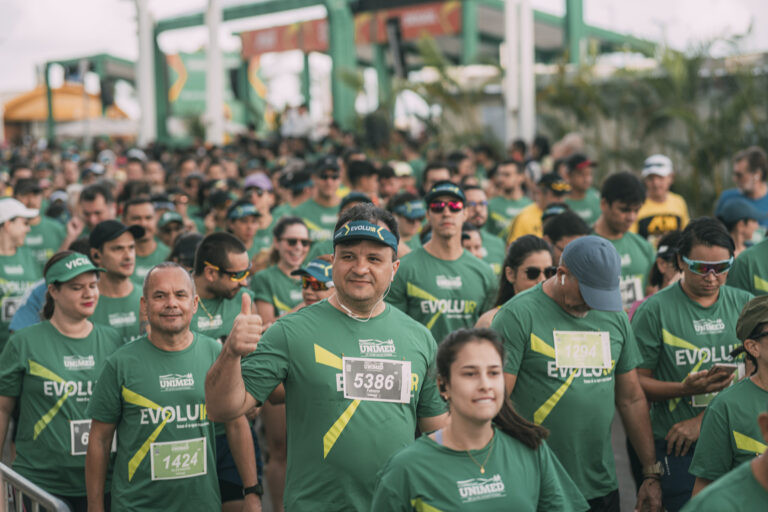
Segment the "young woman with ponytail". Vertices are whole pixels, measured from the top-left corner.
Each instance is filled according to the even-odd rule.
[[[488,329],[461,329],[450,334],[440,345],[437,355],[438,384],[442,395],[449,405],[450,418],[446,427],[431,434],[425,434],[413,444],[394,455],[380,473],[373,500],[372,511],[460,510],[465,511],[509,510],[522,511],[580,511],[588,509],[588,504],[544,441],[548,434],[547,430],[524,419],[515,412],[504,388],[503,367],[503,346],[495,331]]]

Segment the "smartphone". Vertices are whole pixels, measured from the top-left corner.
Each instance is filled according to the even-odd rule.
[[[708,371],[709,374],[720,373],[727,374],[725,375],[730,375],[735,372],[738,368],[738,364],[734,363],[715,363]]]

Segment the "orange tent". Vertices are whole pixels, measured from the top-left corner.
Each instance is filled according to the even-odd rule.
[[[63,122],[81,120],[85,118],[92,118],[101,117],[102,111],[101,101],[99,95],[89,94],[84,98],[82,84],[72,83],[65,83],[62,87],[52,90],[53,116],[56,122]],[[23,93],[8,101],[4,105],[3,122],[8,123],[43,122],[47,120],[47,103],[44,85],[40,85],[33,90]],[[105,117],[112,119],[128,119],[127,115],[115,105],[111,105],[106,112]]]

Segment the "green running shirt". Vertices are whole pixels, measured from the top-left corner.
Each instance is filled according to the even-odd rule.
[[[747,249],[736,258],[727,278],[727,284],[747,291],[755,295],[763,295],[768,294],[768,240],[764,240],[756,245]]]
[[[166,261],[171,251],[168,247],[161,242],[157,240],[157,246],[154,252],[147,256],[142,256],[136,255],[135,269],[131,279],[141,288],[143,289],[144,279],[149,270],[159,263]]]
[[[14,255],[6,256],[0,256],[0,352],[10,336],[9,328],[11,320],[17,309],[21,304],[21,300],[26,291],[33,286],[43,277],[42,272],[37,265],[33,264],[34,256],[26,247],[19,247]]]
[[[66,237],[66,228],[59,222],[43,215],[38,224],[29,226],[30,230],[25,239],[24,246],[32,252],[35,260],[39,267],[41,275],[45,264],[51,256],[57,252]]]
[[[505,237],[505,231],[514,219],[526,206],[530,205],[533,201],[526,196],[516,200],[510,200],[500,196],[489,199],[488,210],[489,214],[485,229],[492,234],[501,237]]]
[[[219,298],[207,299],[199,298],[198,308],[192,319],[190,330],[200,333],[212,338],[222,341],[227,337],[232,329],[235,317],[241,312],[242,296],[245,293],[252,295],[251,291],[242,287],[233,299]]]
[[[768,491],[755,478],[750,462],[746,462],[708,486],[687,503],[680,512],[755,512],[765,510],[766,503],[768,503]]]
[[[292,214],[301,218],[308,227],[310,240],[314,242],[332,239],[335,225],[338,219],[338,206],[330,207],[324,207],[317,203],[314,199],[311,198],[293,209]]]
[[[128,342],[136,338],[140,335],[140,321],[139,317],[140,299],[142,295],[142,291],[140,287],[133,282],[133,288],[130,294],[124,297],[117,298],[113,298],[100,295],[94,313],[90,318],[91,322],[101,325],[107,325],[117,330],[121,335],[124,342]]]
[[[284,274],[275,264],[266,269],[255,274],[251,281],[250,287],[253,293],[253,299],[263,301],[272,304],[274,308],[274,315],[276,319],[288,313],[296,306],[302,302],[302,296],[301,289],[302,283],[301,279],[295,279]]]
[[[437,416],[445,412],[445,405],[439,395],[434,374],[434,363],[437,347],[429,331],[395,308],[387,306],[384,312],[363,323],[351,318],[324,300],[282,318],[263,335],[255,352],[242,360],[242,371],[246,389],[258,402],[263,403],[278,384],[284,383],[286,395],[287,432],[287,477],[284,502],[286,510],[369,510],[377,473],[392,454],[413,442],[418,418]],[[343,379],[343,357],[366,358],[373,368],[393,362],[410,362],[411,374],[403,389],[409,394],[408,403],[401,403],[345,398]]]

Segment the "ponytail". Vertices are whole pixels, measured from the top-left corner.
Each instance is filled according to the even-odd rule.
[[[493,420],[493,424],[498,427],[501,431],[532,449],[537,449],[541,444],[549,435],[548,429],[527,420],[518,414],[514,409],[510,398],[505,398],[501,409]]]
[[[45,298],[45,302],[43,307],[40,313],[40,318],[43,320],[50,320],[54,314],[55,303],[49,291],[46,289]],[[53,285],[58,287],[58,284]]]

